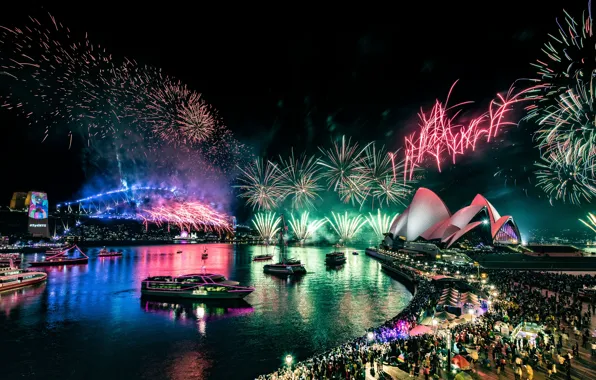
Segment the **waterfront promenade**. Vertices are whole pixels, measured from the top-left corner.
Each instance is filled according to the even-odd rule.
[[[517,373],[524,379],[581,379],[596,378],[596,358],[591,351],[596,322],[594,305],[582,303],[567,290],[576,288],[583,282],[594,283],[596,278],[537,272],[529,273],[494,269],[488,270],[491,289],[497,289],[500,296],[494,298],[490,310],[472,322],[465,322],[450,327],[451,340],[458,343],[459,352],[471,360],[470,368],[457,375],[461,378],[514,379]],[[448,379],[457,376],[446,372],[446,346],[445,335],[429,333],[409,338],[408,334],[418,321],[406,321],[408,328],[405,334],[389,334],[371,339],[359,339],[360,344],[345,346],[314,361],[320,366],[313,371],[311,365],[283,369],[260,379],[344,379],[372,379],[385,378],[402,379],[415,377]],[[418,304],[418,316],[428,314],[428,305],[434,305],[439,293],[433,287],[431,278],[437,273],[424,273],[425,263],[416,262],[410,257],[387,252],[373,252],[372,256],[396,267],[394,272],[411,278],[416,277],[419,289],[429,289],[433,291],[425,304]],[[513,340],[507,335],[494,334],[493,326],[504,319],[515,326],[528,320],[543,324],[545,328],[544,340],[537,339],[535,344]],[[476,278],[477,268],[453,267],[448,264],[440,264],[444,271],[455,273],[457,268],[458,277],[480,288],[482,283]],[[405,321],[398,316],[394,320],[394,328],[399,330]],[[572,334],[572,325],[579,326],[579,335]],[[498,371],[495,364],[503,361],[502,370]],[[552,370],[555,363],[556,374]],[[375,367],[375,371],[371,371],[371,365]]]

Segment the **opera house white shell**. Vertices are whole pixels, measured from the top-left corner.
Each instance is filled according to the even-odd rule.
[[[490,202],[480,194],[476,195],[471,204],[451,214],[443,201],[431,190],[424,188],[418,188],[410,204],[402,214],[394,221],[389,231],[394,239],[400,237],[407,241],[426,241],[439,243],[447,248],[458,242],[465,240],[472,231],[481,233],[485,240],[490,240],[490,244],[517,244],[522,241],[518,228],[511,216],[501,216]]]

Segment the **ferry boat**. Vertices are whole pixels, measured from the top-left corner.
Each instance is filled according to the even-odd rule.
[[[107,247],[103,247],[100,251],[98,255],[98,257],[118,257],[123,256],[122,252],[114,251],[110,251],[105,248]]]
[[[253,261],[267,261],[272,259],[273,257],[273,255],[269,254],[260,254],[262,255],[257,255],[253,257]]]
[[[263,268],[265,273],[277,275],[302,275],[307,273],[306,269],[303,264],[299,260],[291,258],[287,258],[285,252],[285,243],[283,237],[284,232],[286,229],[285,222],[282,215],[282,226],[283,226],[280,230],[280,238],[279,240],[281,245],[280,256],[280,261],[275,264],[266,264]]]
[[[334,252],[326,255],[325,261],[327,265],[332,266],[341,265],[345,264],[347,259],[346,258],[345,254],[342,252]]]
[[[88,257],[78,246],[74,245],[69,248],[58,253],[50,256],[46,256],[45,260],[41,261],[31,262],[30,265],[31,267],[44,266],[70,265],[79,264],[88,264]],[[73,249],[74,247],[82,255],[79,257],[68,257],[67,255],[69,251]]]
[[[14,264],[14,265],[18,267],[22,261],[21,257],[19,253],[4,253],[0,254],[0,267],[6,267]]]
[[[223,275],[217,274],[205,273],[203,274],[190,274],[177,277],[165,276],[161,276],[149,277],[143,280],[141,286],[141,294],[144,296],[152,296],[168,298],[207,299],[242,299],[254,291],[254,287],[241,286],[235,281],[229,281]]]
[[[17,289],[28,286],[43,282],[47,279],[47,274],[43,272],[37,272],[20,269],[12,262],[8,267],[0,268],[0,292]]]

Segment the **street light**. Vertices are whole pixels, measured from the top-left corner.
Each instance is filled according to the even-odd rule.
[[[286,354],[285,361],[288,366],[292,366],[291,365],[293,361],[293,359],[292,355],[288,354],[287,356]]]

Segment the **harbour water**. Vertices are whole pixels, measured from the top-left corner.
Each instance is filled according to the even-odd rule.
[[[104,379],[108,378],[145,379],[253,379],[257,375],[275,370],[289,353],[299,360],[328,349],[365,333],[367,328],[378,325],[396,314],[407,305],[412,296],[404,286],[383,273],[378,262],[364,255],[363,249],[357,257],[347,250],[348,261],[343,267],[327,269],[323,260],[331,248],[309,247],[289,247],[289,256],[299,258],[310,272],[300,279],[286,279],[264,274],[262,262],[252,262],[252,256],[265,253],[264,248],[255,246],[220,244],[207,245],[209,258],[201,260],[203,246],[198,244],[109,248],[123,250],[123,258],[97,258],[98,248],[88,248],[89,265],[45,268],[50,277],[45,285],[0,294],[0,351],[2,379]],[[256,290],[242,303],[189,302],[181,304],[140,300],[140,281],[150,275],[177,275],[202,272],[204,265],[207,272],[219,273],[242,284],[255,286]],[[27,254],[26,261],[40,260],[42,255]]]

